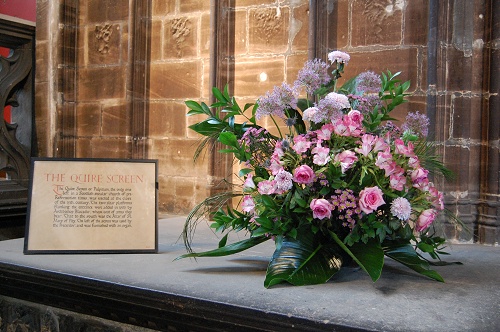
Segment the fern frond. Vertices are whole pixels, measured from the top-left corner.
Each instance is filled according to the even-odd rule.
[[[189,253],[193,252],[191,245],[196,229],[196,228],[201,221],[207,221],[210,219],[210,215],[215,211],[226,206],[230,200],[234,197],[241,196],[241,194],[230,191],[219,193],[207,198],[200,203],[195,206],[188,215],[184,224],[183,231],[181,235],[186,249]]]
[[[447,168],[435,153],[435,143],[423,140],[421,140],[414,146],[414,152],[418,157],[422,166],[426,169],[432,174],[441,173],[447,181],[453,180],[454,174],[451,170]]]

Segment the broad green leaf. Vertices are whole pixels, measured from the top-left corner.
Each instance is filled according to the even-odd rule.
[[[185,254],[178,257],[173,261],[178,260],[189,257],[195,258],[200,257],[215,257],[231,255],[248,249],[259,244],[269,240],[269,238],[263,235],[258,237],[253,237],[237,242],[209,251],[196,253],[196,252]]]
[[[372,240],[365,244],[363,243],[356,243],[349,247],[346,246],[334,232],[330,232],[331,236],[336,242],[364,271],[368,273],[372,280],[374,282],[378,280],[381,274],[384,263],[384,253],[381,247],[377,242]]]
[[[408,244],[404,244],[406,245],[401,245],[384,248],[385,255],[397,261],[415,271],[421,274],[438,281],[444,282],[444,280],[439,273],[435,271],[430,269],[430,264],[426,261],[419,257],[412,245]]]
[[[244,168],[240,170],[238,174],[239,177],[242,177],[252,172],[254,170],[249,168],[248,168]]]
[[[290,238],[284,238],[280,247],[275,252],[268,266],[264,286],[267,288],[282,282],[288,282],[294,285],[307,285],[324,283],[330,279],[341,268],[342,262],[341,249],[333,243],[327,244],[321,244],[314,240],[314,235],[308,231],[305,233],[298,233],[296,239]]]
[[[224,144],[230,146],[238,148],[239,147],[236,136],[231,132],[224,132],[219,135],[219,141]]]
[[[202,135],[207,136],[212,136],[219,133],[226,128],[226,125],[222,123],[216,124],[218,125],[211,124],[206,120],[189,126],[189,128]]]

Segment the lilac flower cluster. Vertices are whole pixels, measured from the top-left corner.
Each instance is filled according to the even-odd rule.
[[[357,91],[361,94],[369,94],[376,93],[377,95],[381,88],[381,80],[380,75],[376,74],[371,71],[367,71],[359,74],[356,78],[356,87]]]
[[[428,128],[430,123],[429,118],[424,114],[420,114],[418,111],[414,113],[410,111],[406,117],[405,122],[402,126],[402,130],[406,132],[406,131],[410,131],[412,133],[421,137],[426,137],[428,134]]]
[[[346,227],[353,228],[355,224],[357,218],[361,217],[362,212],[358,204],[357,199],[352,190],[348,189],[342,190],[338,189],[334,191],[336,195],[332,195],[330,200],[332,204],[334,209],[338,210],[338,219],[343,221],[343,226]]]
[[[261,96],[258,101],[258,107],[256,111],[256,117],[258,120],[266,116],[276,116],[282,118],[286,118],[285,110],[289,108],[297,108],[297,91],[289,85],[283,82],[281,86],[275,86],[271,92],[267,92],[265,96]]]
[[[375,108],[376,106],[381,107],[382,103],[378,95],[379,94],[366,94],[362,96],[350,94],[348,97],[351,102],[355,108],[363,114],[365,115],[372,112]]]
[[[319,59],[314,59],[306,62],[303,68],[299,71],[297,80],[295,81],[294,86],[297,88],[304,86],[308,94],[312,94],[323,85],[328,83],[330,81],[330,77],[328,71],[328,64],[323,61]]]
[[[309,121],[316,123],[329,122],[334,122],[341,118],[343,114],[342,110],[347,109],[351,107],[347,96],[339,93],[331,92],[318,102],[316,106],[311,107],[305,110],[303,114],[303,119]]]

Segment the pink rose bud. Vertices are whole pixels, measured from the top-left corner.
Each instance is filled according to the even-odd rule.
[[[313,212],[313,217],[319,219],[330,218],[333,207],[333,206],[330,202],[325,199],[313,199],[310,204],[310,207]]]
[[[419,232],[421,232],[429,227],[434,221],[437,215],[437,212],[433,209],[428,209],[423,211],[420,215],[417,220],[415,229]]]

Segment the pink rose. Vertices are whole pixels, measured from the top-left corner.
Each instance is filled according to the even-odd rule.
[[[356,155],[353,151],[347,150],[346,150],[342,152],[336,155],[335,154],[334,161],[336,162],[340,162],[341,168],[341,173],[345,173],[346,170],[350,169],[353,165],[358,159]]]
[[[349,118],[359,127],[361,127],[363,119],[363,114],[357,110],[351,110],[348,114]]]
[[[309,184],[315,181],[315,174],[313,170],[307,165],[301,165],[294,170],[293,175],[293,179],[296,183],[303,184]]]
[[[362,211],[368,214],[372,212],[385,203],[382,190],[376,186],[374,187],[367,187],[360,192],[359,199],[359,204]]]
[[[437,215],[437,212],[433,209],[427,209],[422,212],[418,218],[416,224],[416,228],[415,226],[416,231],[420,232],[426,229],[432,224],[435,219]]]
[[[325,199],[313,199],[310,204],[310,207],[313,212],[313,217],[319,219],[330,218],[331,216],[332,209],[334,208],[332,204],[328,201]]]
[[[252,197],[248,195],[245,195],[243,198],[242,206],[242,210],[249,213],[254,211],[255,207],[255,203]]]

